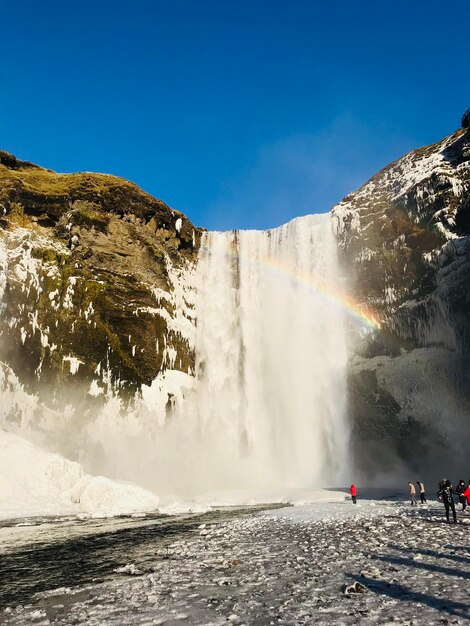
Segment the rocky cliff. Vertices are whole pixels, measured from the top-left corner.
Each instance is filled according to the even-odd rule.
[[[186,217],[124,180],[104,174],[57,174],[0,151],[0,389],[2,393],[0,424],[46,441],[48,446],[85,463],[87,470],[119,475],[116,465],[123,445],[131,447],[133,433],[141,430],[129,467],[142,455],[142,438],[165,420],[173,404],[192,387],[195,364],[194,270],[202,233]],[[332,209],[343,273],[355,301],[381,322],[365,333],[350,326],[349,410],[357,468],[371,474],[397,472],[397,458],[406,470],[432,471],[442,454],[455,470],[463,466],[470,429],[470,138],[467,111],[459,130],[436,144],[413,151],[387,167]],[[154,442],[148,441],[148,457],[155,452]]]
[[[88,173],[60,174],[17,159],[8,153],[0,152],[0,329],[1,380],[4,392],[10,392],[10,401],[3,394],[2,419],[8,423],[24,420],[25,405],[32,406],[30,417],[37,409],[36,400],[56,410],[64,410],[72,401],[81,415],[111,392],[123,397],[132,396],[168,368],[191,374],[194,365],[192,296],[184,291],[187,275],[192,272],[201,234],[185,216],[145,193],[134,184],[114,176]],[[16,400],[19,390],[35,401]],[[36,415],[39,425],[42,418]]]
[[[463,469],[470,428],[470,136],[467,111],[462,121],[462,128],[436,144],[415,150],[383,169],[356,192],[346,197],[332,209],[344,272],[350,282],[352,295],[381,321],[380,328],[365,335],[351,334],[351,359],[349,379],[349,404],[358,464],[366,472],[389,471],[395,466],[395,455],[402,459],[406,467],[430,471],[444,455],[448,467]]]

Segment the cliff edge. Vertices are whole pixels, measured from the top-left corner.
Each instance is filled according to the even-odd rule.
[[[58,174],[0,151],[0,299],[2,314],[0,318],[0,361],[8,364],[26,390],[53,399],[55,404],[67,403],[68,394],[76,391],[78,381],[91,390],[91,398],[107,393],[110,387],[122,395],[134,393],[168,367],[188,373],[192,371],[194,358],[191,335],[192,319],[191,303],[183,300],[181,281],[185,272],[192,272],[202,232],[182,214],[146,193],[129,181],[109,175],[90,173]]]
[[[357,191],[344,198],[332,211],[338,239],[343,270],[356,300],[380,319],[380,328],[364,336],[352,335],[350,349],[349,406],[358,466],[368,473],[386,473],[393,467],[395,454],[402,459],[406,467],[432,471],[443,457],[447,464],[464,469],[465,443],[470,435],[470,178],[470,132],[467,125],[433,145],[412,151],[383,169]]]

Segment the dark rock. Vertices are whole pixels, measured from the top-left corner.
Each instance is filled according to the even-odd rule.
[[[470,126],[470,108],[466,110],[462,117],[461,124],[462,127],[465,128],[469,128]]]
[[[148,384],[169,365],[164,356],[165,344],[175,350],[173,368],[188,373],[194,368],[193,347],[167,324],[175,312],[172,302],[173,282],[168,269],[181,270],[195,262],[201,233],[186,217],[127,181],[113,176],[87,173],[59,174],[19,160],[7,153],[0,151],[0,201],[4,213],[0,225],[0,235],[10,253],[3,313],[0,319],[0,360],[8,364],[28,390],[48,397],[53,396],[56,403],[66,402],[71,389],[88,389],[91,381],[98,378],[97,369],[108,369],[109,384],[116,385],[117,392],[130,397],[144,384]],[[63,357],[82,361],[74,377]],[[28,271],[18,275],[21,258],[28,264]],[[161,296],[158,304],[155,295],[156,288]],[[85,390],[83,400],[90,400]]]
[[[364,334],[357,334],[352,326],[350,350],[352,354],[349,376],[349,406],[356,457],[361,468],[369,474],[391,470],[398,461],[412,467],[416,463],[432,472],[443,456],[448,455],[455,467],[464,460],[461,447],[453,441],[451,423],[466,437],[470,436],[470,427],[467,416],[470,409],[470,171],[470,135],[461,129],[437,143],[411,152],[382,170],[356,192],[349,195],[331,210],[336,224],[343,271],[359,307],[381,323]]]
[[[356,582],[350,585],[344,585],[342,589],[343,594],[348,595],[358,594],[362,594],[367,592],[367,587],[362,584],[358,582]]]

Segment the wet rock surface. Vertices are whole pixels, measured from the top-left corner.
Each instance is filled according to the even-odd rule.
[[[106,391],[110,385],[120,395],[133,394],[168,367],[187,373],[193,369],[193,346],[174,320],[192,311],[175,294],[181,275],[190,271],[196,259],[201,233],[186,217],[127,181],[110,175],[89,173],[59,174],[20,160],[5,152],[0,152],[0,238],[2,313],[0,321],[0,359],[9,365],[27,390],[66,405],[70,390],[85,404]],[[94,380],[91,396],[86,393]]]
[[[127,181],[101,173],[58,174],[0,151],[0,293],[3,310],[0,319],[0,391],[16,395],[18,386],[43,404],[25,415],[16,399],[0,412],[1,423],[9,430],[30,429],[52,433],[54,448],[75,459],[84,427],[92,422],[110,396],[119,396],[123,415],[145,387],[157,381],[154,392],[160,396],[158,419],[163,422],[180,396],[190,388],[195,367],[194,338],[194,287],[191,282],[202,232],[184,216]],[[342,265],[355,302],[381,322],[365,334],[351,326],[348,407],[357,467],[370,475],[396,471],[400,467],[432,473],[441,457],[450,458],[456,472],[465,461],[465,448],[458,441],[470,435],[468,416],[470,404],[470,130],[463,128],[433,145],[415,150],[388,166],[333,208]],[[170,370],[189,379],[183,382],[156,380]],[[66,430],[71,450],[58,444],[57,430]],[[66,419],[48,419],[48,408]],[[97,444],[96,457],[103,455]]]
[[[349,195],[331,210],[337,231],[342,265],[353,295],[361,308],[381,323],[360,336],[353,328],[350,335],[349,406],[358,466],[369,474],[393,471],[401,464],[409,469],[433,472],[439,455],[449,455],[456,471],[465,461],[465,453],[456,442],[456,436],[470,437],[468,414],[470,403],[470,324],[470,133],[462,128],[433,145],[414,150],[383,169],[357,191]]]
[[[112,582],[50,592],[37,599],[35,605],[8,609],[1,614],[0,622],[6,624],[193,624],[393,624],[415,624],[470,623],[468,587],[470,564],[469,516],[459,516],[459,524],[445,524],[442,505],[436,504],[413,508],[390,504],[384,513],[361,513],[320,521],[301,520],[265,515],[240,519],[222,524],[201,524],[196,538],[176,541],[155,553],[153,571],[142,576],[136,575],[132,564],[127,564],[128,576]]]

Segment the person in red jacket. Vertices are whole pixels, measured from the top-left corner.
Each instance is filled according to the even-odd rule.
[[[469,478],[468,484],[464,492],[461,494],[463,498],[467,498],[466,499],[468,506],[470,506],[470,480]]]
[[[354,504],[356,504],[357,498],[356,499],[357,494],[357,490],[355,485],[353,484],[351,484],[350,491],[351,497]]]

